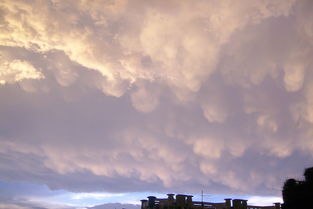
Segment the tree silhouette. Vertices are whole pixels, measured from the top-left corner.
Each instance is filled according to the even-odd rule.
[[[294,179],[290,179],[286,180],[284,184],[282,193],[284,204],[282,205],[282,209],[313,209],[313,167],[305,169],[304,175],[305,179],[304,181],[298,181]]]

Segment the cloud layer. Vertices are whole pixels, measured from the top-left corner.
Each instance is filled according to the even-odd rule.
[[[312,60],[313,50],[313,4],[310,0],[221,1],[217,0],[179,1],[129,1],[125,0],[115,1],[17,1],[2,0],[0,4],[0,68],[0,115],[0,180],[28,181],[45,184],[54,189],[64,189],[74,191],[107,191],[111,192],[132,191],[179,191],[194,192],[205,188],[210,191],[222,193],[279,194],[284,179],[296,175],[312,162],[313,110]]]

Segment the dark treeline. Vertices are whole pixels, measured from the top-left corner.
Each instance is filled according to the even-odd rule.
[[[313,167],[305,169],[304,175],[305,179],[302,181],[297,180],[293,179],[288,179],[284,184],[282,193],[284,204],[282,205],[282,209],[313,209]]]

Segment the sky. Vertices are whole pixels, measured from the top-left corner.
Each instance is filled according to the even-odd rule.
[[[139,200],[151,195],[164,196],[167,192],[193,194],[197,199],[203,190],[209,201],[238,196],[259,204],[281,200],[282,183],[288,178],[301,178],[304,168],[313,166],[313,0],[303,0],[142,0],[0,0],[0,204],[0,208],[27,209],[50,208],[61,209],[90,207],[107,203],[140,204]]]

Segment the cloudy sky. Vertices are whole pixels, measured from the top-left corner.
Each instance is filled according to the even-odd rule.
[[[0,208],[35,208],[61,208],[94,205],[111,202],[134,203],[150,194],[182,193],[199,194],[202,190],[212,198],[245,196],[257,202],[263,199],[280,198],[283,181],[291,177],[300,178],[305,167],[313,166],[313,1],[305,0],[92,0],[0,0],[0,203]]]

